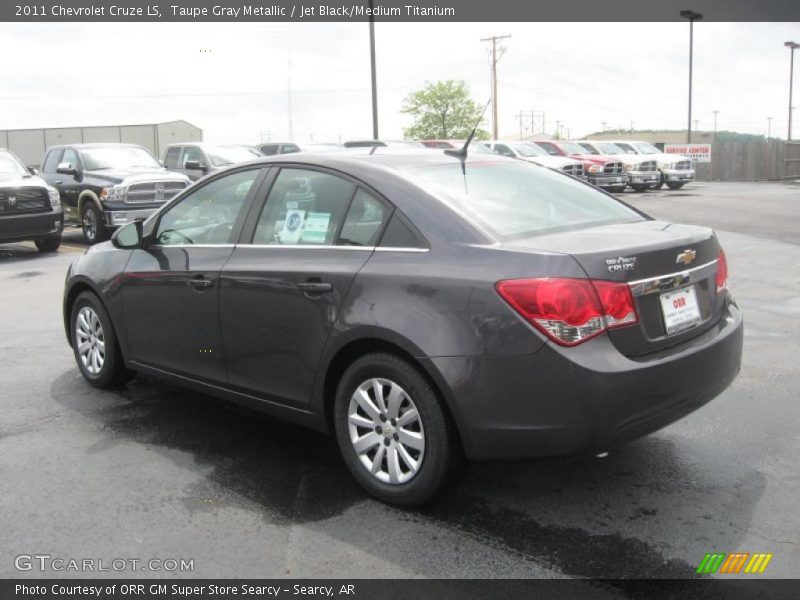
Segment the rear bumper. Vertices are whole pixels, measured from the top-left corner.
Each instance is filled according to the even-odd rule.
[[[64,219],[63,212],[60,210],[56,212],[51,211],[40,213],[17,215],[9,215],[0,217],[0,243],[12,243],[36,239],[40,239],[60,236],[62,232]]]
[[[448,386],[467,455],[478,460],[513,459],[601,452],[666,426],[702,406],[726,389],[738,374],[742,355],[743,323],[740,310],[732,303],[717,324],[697,337],[679,346],[634,360],[620,354],[606,335],[580,346],[565,349],[548,343],[534,355],[510,357],[443,357],[430,359]]]
[[[605,187],[613,187],[627,184],[627,176],[624,174],[605,175],[607,174],[588,174],[588,182],[598,187],[604,188]]]

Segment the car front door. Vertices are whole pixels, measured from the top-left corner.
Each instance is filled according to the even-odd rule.
[[[221,272],[220,313],[229,368],[229,385],[268,399],[302,408],[309,404],[320,356],[343,301],[357,273],[370,257],[389,216],[390,206],[354,182],[334,174],[309,168],[289,167],[271,175],[274,179],[264,207],[252,222]]]
[[[244,216],[253,200],[264,172],[256,167],[229,173],[200,184],[163,212],[153,226],[144,247],[133,251],[121,281],[126,330],[130,357],[138,363],[174,373],[215,382],[225,382],[226,368],[219,319],[219,271],[233,251],[235,241],[240,234]]]
[[[56,173],[56,177],[53,183],[58,189],[63,203],[69,207],[73,207],[77,210],[79,194],[82,188],[81,182],[85,176],[83,165],[77,151],[71,148],[64,149],[64,151],[59,164],[66,164],[78,171],[78,175]]]

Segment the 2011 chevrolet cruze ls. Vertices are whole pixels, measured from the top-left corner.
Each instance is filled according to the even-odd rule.
[[[536,165],[484,154],[464,157],[429,150],[404,154],[308,154],[266,158],[217,173],[183,192],[145,222],[125,225],[110,242],[90,248],[69,270],[63,302],[66,332],[82,374],[95,387],[118,385],[138,370],[321,430],[333,431],[350,472],[368,492],[387,502],[408,506],[423,503],[444,486],[463,459],[502,459],[601,452],[674,421],[714,398],[734,380],[740,367],[743,332],[741,313],[726,288],[726,258],[712,230],[655,220],[586,183]]]

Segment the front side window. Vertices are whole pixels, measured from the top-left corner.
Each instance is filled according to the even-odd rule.
[[[272,187],[256,228],[253,243],[272,245],[334,245],[338,229],[345,216],[355,191],[355,184],[336,176],[312,170],[286,168],[281,170]]]
[[[547,153],[538,146],[534,144],[530,143],[520,143],[515,145],[515,149],[520,156],[527,158],[537,156],[547,156]]]
[[[300,152],[300,148],[297,145],[293,144],[284,144],[281,149],[281,153],[283,154],[287,154]]]
[[[225,145],[206,146],[206,151],[212,164],[216,166],[225,166],[248,161],[257,158],[262,155],[256,150],[247,146]]]
[[[64,152],[61,162],[69,165],[73,168],[79,168],[79,161],[78,156],[76,151],[68,148]],[[87,170],[93,170],[87,164]]]
[[[624,143],[617,143],[616,145],[623,150],[624,153],[629,154],[637,154],[637,152],[631,145]]]
[[[199,148],[190,146],[184,148],[184,151],[182,159],[182,163],[184,170],[188,162],[196,162],[202,166],[205,162],[205,158],[203,154]]]
[[[561,156],[561,154],[554,144],[547,142],[540,142],[536,144],[541,147],[547,153],[552,156]]]
[[[561,142],[560,146],[563,151],[569,155],[585,154],[585,149],[578,144],[571,142]]]
[[[57,167],[60,161],[60,157],[64,150],[51,150],[48,154],[43,165],[42,170],[48,173],[56,173]]]
[[[168,149],[165,158],[165,167],[172,169],[178,168],[179,165],[180,147],[172,147]]]
[[[635,143],[634,145],[638,151],[642,154],[660,154],[661,152],[657,147],[645,142]]]
[[[612,143],[602,143],[598,145],[602,151],[606,154],[625,154],[626,152],[619,145]]]
[[[260,170],[254,169],[229,174],[200,187],[167,210],[160,218],[156,236],[156,243],[164,246],[173,245],[219,244],[232,243],[231,237],[235,221],[243,208],[248,194]]]
[[[464,173],[458,163],[409,168],[408,172],[413,181],[432,192],[456,212],[502,240],[519,238],[551,231],[568,230],[619,222],[641,221],[643,217],[623,204],[590,186],[546,169],[540,169],[526,162],[477,162],[467,163]]]
[[[259,148],[262,154],[267,156],[274,155],[278,153],[279,146],[276,144],[270,144],[268,145],[263,145]]]
[[[589,154],[596,155],[600,154],[599,153],[595,147],[588,143],[580,143],[580,146]]]
[[[515,156],[512,150],[507,146],[503,144],[495,144],[494,151],[498,154],[508,157],[513,157]]]

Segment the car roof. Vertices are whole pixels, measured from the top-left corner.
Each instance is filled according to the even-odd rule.
[[[251,148],[254,146],[250,144],[241,143],[219,142],[194,142],[190,141],[188,142],[181,142],[169,143],[164,147],[192,146],[207,147],[216,147],[225,146],[244,147]]]
[[[48,147],[48,150],[53,149],[68,148],[79,149],[85,149],[109,147],[131,147],[147,149],[140,145],[128,143],[106,142],[99,142],[93,143],[73,143],[53,145]]]

